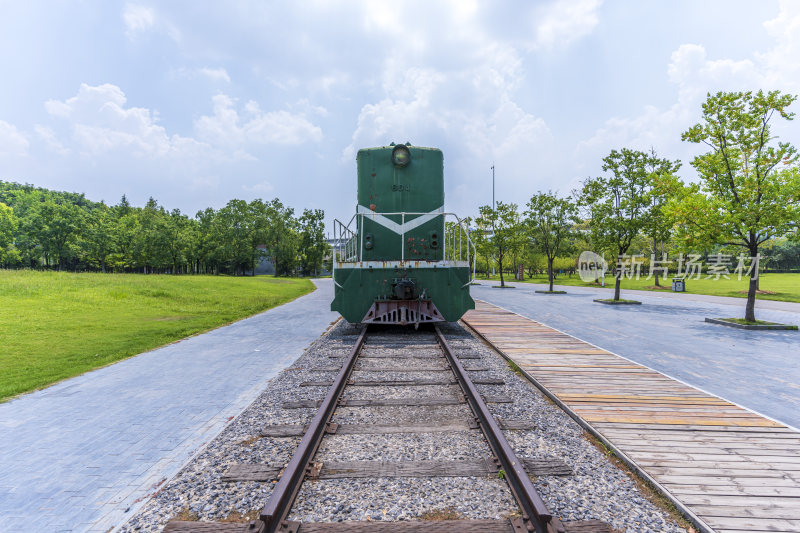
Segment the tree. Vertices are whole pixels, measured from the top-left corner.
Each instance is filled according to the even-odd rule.
[[[114,229],[116,221],[114,218],[110,208],[101,203],[101,205],[90,212],[87,220],[88,224],[85,237],[88,245],[88,256],[90,260],[99,264],[101,271],[106,273],[106,258],[113,253],[114,241]]]
[[[40,222],[34,230],[42,247],[46,259],[52,258],[56,260],[59,271],[64,266],[72,251],[71,246],[76,240],[84,218],[84,213],[77,205],[68,203],[57,203],[50,198],[39,205],[34,217]]]
[[[664,207],[668,200],[676,195],[681,187],[676,174],[682,163],[678,160],[674,161],[664,158],[658,158],[655,149],[651,148],[645,162],[649,191],[649,209],[644,223],[643,232],[650,238],[652,246],[651,258],[664,257],[664,247],[671,237],[673,225],[672,220],[666,215]],[[654,285],[659,287],[659,270],[651,264],[651,270],[654,274]]]
[[[697,171],[701,181],[688,187],[680,197],[669,203],[669,211],[679,224],[678,237],[690,245],[713,244],[742,247],[753,259],[758,257],[760,246],[773,237],[783,235],[797,225],[800,212],[800,174],[796,165],[798,158],[797,149],[787,142],[775,142],[770,123],[775,116],[791,121],[795,115],[787,110],[797,97],[782,94],[778,91],[752,93],[752,91],[709,94],[703,106],[702,122],[694,125],[681,135],[683,140],[706,145],[711,150],[694,158],[692,165]],[[745,321],[756,322],[754,312],[757,281],[757,270],[750,277],[745,316]]]
[[[18,221],[12,208],[1,202],[0,203],[0,264],[10,264],[12,257],[15,261],[18,257],[17,251],[14,247],[14,238],[18,228]]]
[[[301,259],[301,267],[304,274],[312,274],[316,276],[318,271],[321,267],[326,252],[329,247],[325,240],[324,229],[324,211],[319,209],[304,209],[302,216],[300,218],[300,244],[299,251]]]
[[[289,275],[294,272],[297,262],[297,252],[299,244],[299,236],[297,230],[298,222],[293,216],[294,210],[283,205],[276,197],[267,205],[268,223],[266,234],[266,241],[268,253],[272,260],[275,267],[276,275]]]
[[[578,217],[578,208],[570,197],[559,198],[551,192],[545,193],[539,192],[531,197],[527,205],[525,224],[528,236],[531,238],[534,248],[544,253],[547,259],[549,290],[553,292],[553,261],[558,254],[564,251],[569,242],[572,226],[580,221]]]
[[[503,260],[509,255],[515,254],[521,247],[523,243],[522,233],[517,204],[511,203],[497,202],[495,210],[488,205],[479,207],[479,214],[478,223],[480,227],[491,229],[492,233],[488,240],[488,248],[497,260],[500,273],[501,287],[505,287],[504,281]]]
[[[580,196],[579,203],[588,211],[592,240],[604,250],[610,251],[614,256],[619,258],[627,253],[633,240],[642,230],[647,220],[649,201],[649,183],[646,165],[648,157],[644,152],[624,148],[620,151],[614,150],[604,159],[603,170],[611,172],[611,176],[591,178],[584,183]],[[615,287],[614,300],[619,300],[622,272],[618,263],[615,272]]]

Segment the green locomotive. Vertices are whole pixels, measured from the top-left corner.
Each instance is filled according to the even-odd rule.
[[[467,310],[475,308],[468,289],[474,276],[474,260],[475,248],[469,237],[469,230],[456,215],[444,212],[443,157],[439,149],[392,143],[388,146],[359,150],[357,157],[358,179],[357,212],[347,225],[335,220],[334,228],[333,276],[335,295],[330,307],[352,323],[415,324],[458,320]]]

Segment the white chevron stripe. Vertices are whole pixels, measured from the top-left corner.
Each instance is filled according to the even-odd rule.
[[[377,213],[366,207],[359,205],[357,207],[357,213],[363,215],[378,224],[398,234],[405,233],[423,224],[444,213],[444,207],[442,206],[428,213],[419,216],[403,224],[400,224],[379,213]]]

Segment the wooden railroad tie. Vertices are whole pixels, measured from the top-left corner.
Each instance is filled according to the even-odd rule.
[[[368,478],[387,477],[451,477],[482,476],[498,473],[498,466],[491,457],[481,459],[449,461],[440,460],[430,461],[353,461],[320,463],[317,475],[310,477],[316,479]],[[252,464],[233,464],[220,479],[225,482],[253,481],[266,482],[278,479],[281,473],[282,467],[274,465]],[[573,474],[572,469],[560,459],[552,458],[528,458],[522,459],[526,472],[531,476],[568,476]]]

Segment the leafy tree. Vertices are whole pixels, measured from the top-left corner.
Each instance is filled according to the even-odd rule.
[[[83,223],[84,213],[77,205],[68,203],[57,203],[49,198],[37,207],[34,218],[39,221],[39,225],[32,229],[41,245],[48,265],[50,259],[55,260],[60,271],[72,253],[71,246],[76,240]]]
[[[792,270],[800,269],[800,241],[787,238],[781,238],[776,240],[769,250],[765,250],[765,255],[768,255],[775,269]]]
[[[297,263],[297,252],[299,245],[298,225],[297,221],[293,216],[294,210],[283,205],[276,197],[267,205],[268,223],[266,234],[267,251],[275,267],[276,275],[289,275],[293,273]]]
[[[222,255],[226,260],[227,269],[234,274],[244,273],[251,261],[252,240],[251,235],[253,231],[250,208],[247,202],[243,200],[235,199],[230,201],[216,213],[216,238],[220,241]]]
[[[139,230],[134,239],[134,255],[136,266],[142,267],[144,273],[153,272],[165,268],[170,262],[168,249],[167,214],[154,198],[150,197],[146,205],[138,214]]]
[[[581,192],[579,202],[588,212],[592,241],[602,249],[610,251],[616,258],[627,253],[635,237],[641,232],[647,221],[650,201],[647,165],[648,156],[643,152],[624,148],[620,151],[614,150],[604,158],[603,170],[612,174],[609,176],[586,179]],[[615,273],[615,286],[614,299],[619,301],[622,272],[618,264]]]
[[[13,209],[0,201],[0,264],[7,264],[15,262],[18,258],[18,253],[14,246],[14,238],[18,228],[19,223]]]
[[[316,276],[318,271],[322,266],[323,259],[329,247],[325,240],[324,229],[324,211],[319,209],[304,209],[303,214],[300,218],[300,244],[301,268],[305,274],[312,274]]]
[[[164,219],[164,229],[167,234],[166,243],[166,251],[171,263],[172,275],[179,274],[179,269],[183,266],[186,260],[187,250],[189,246],[188,237],[192,234],[188,230],[191,225],[188,217],[182,214],[179,209],[173,209]]]
[[[669,199],[675,196],[680,189],[680,184],[676,174],[682,163],[678,160],[674,161],[664,158],[659,158],[652,147],[645,161],[649,192],[649,206],[647,216],[644,222],[643,233],[649,237],[652,245],[651,253],[656,259],[663,258],[665,251],[665,246],[669,241],[672,234],[673,222],[667,215],[664,208]],[[659,270],[653,268],[654,275],[654,285],[659,287]]]
[[[491,228],[492,233],[487,242],[487,251],[491,251],[498,264],[500,273],[501,287],[505,287],[504,279],[503,262],[505,258],[518,252],[523,244],[523,234],[517,204],[511,203],[497,202],[495,210],[488,205],[479,207],[478,225],[483,228]]]
[[[742,247],[752,257],[758,256],[761,245],[773,237],[782,235],[797,226],[800,215],[800,174],[797,167],[798,154],[794,146],[786,142],[777,142],[771,131],[771,120],[777,116],[790,121],[795,115],[787,110],[797,97],[774,91],[766,93],[759,91],[709,94],[704,104],[702,121],[683,133],[682,140],[704,144],[711,150],[694,158],[692,165],[700,176],[700,184],[690,185],[679,198],[670,202],[669,211],[678,223],[678,238],[690,245],[713,244]],[[751,274],[744,320],[755,321],[754,309],[758,277]]]
[[[525,213],[526,217],[525,222],[526,230],[532,241],[534,248],[542,252],[547,257],[547,265],[549,285],[549,290],[553,291],[553,260],[568,247],[573,225],[579,222],[577,206],[570,197],[559,198],[552,192],[545,193],[539,192],[531,197],[527,204],[528,209]]]
[[[106,273],[106,267],[107,257],[114,252],[114,237],[116,220],[111,209],[101,203],[100,206],[90,211],[87,220],[87,227],[85,233],[85,237],[87,245],[87,252],[89,257],[92,262],[99,265],[102,272]]]

